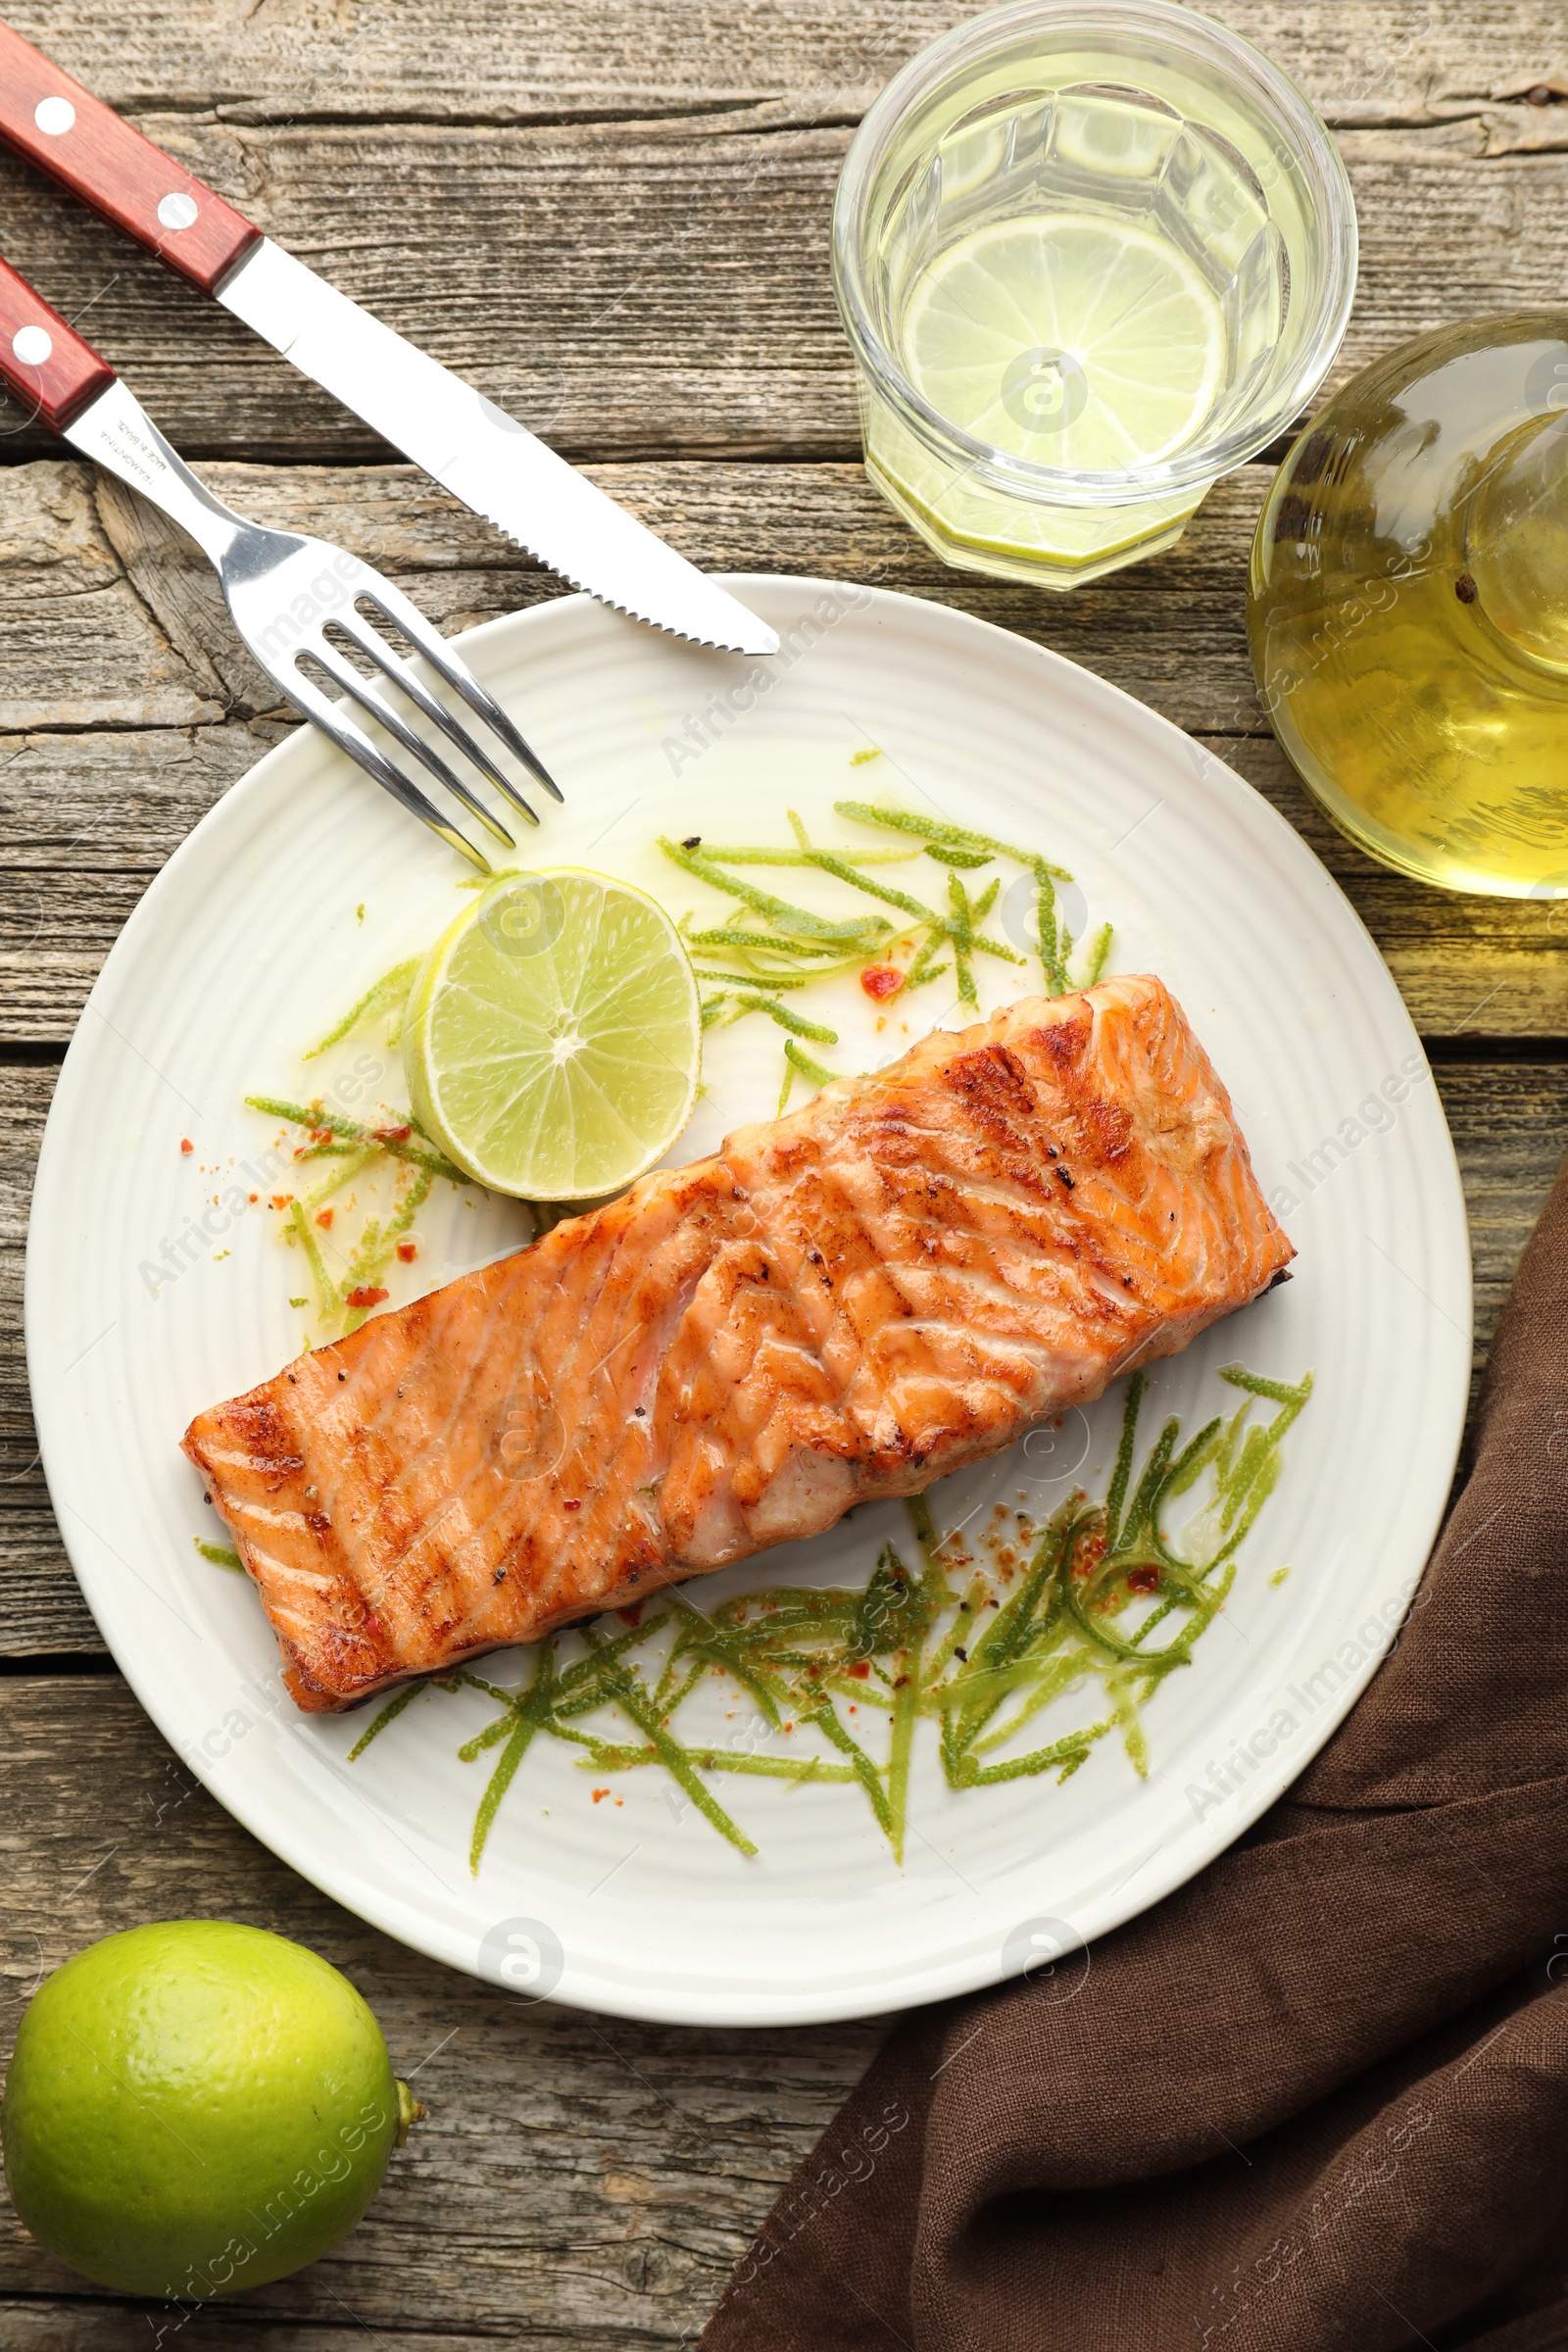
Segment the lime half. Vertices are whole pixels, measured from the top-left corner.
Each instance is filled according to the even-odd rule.
[[[939,254],[915,281],[906,307],[902,340],[909,378],[944,418],[1010,455],[1070,471],[1120,473],[1166,457],[1189,440],[1210,412],[1222,380],[1227,346],[1224,317],[1216,294],[1179,246],[1137,223],[1102,216],[1061,212],[1015,216],[977,228]]]
[[[654,1164],[682,1131],[695,1102],[701,1059],[701,1014],[697,985],[675,925],[655,900],[622,883],[579,869],[559,868],[504,877],[466,908],[435,945],[414,985],[404,1032],[404,1058],[414,1110],[428,1134],[466,1172],[494,1190],[538,1201],[587,1200],[617,1192]]]

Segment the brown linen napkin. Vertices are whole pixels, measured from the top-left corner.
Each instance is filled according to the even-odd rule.
[[[1433,2342],[1521,2352],[1568,2345],[1568,1170],[1564,1171],[1525,1257],[1489,1366],[1475,1462],[1399,1640],[1356,1709],[1282,1802],[1192,1885],[1054,1973],[907,2017],[770,2216],[701,2341],[707,2352],[1369,2352]]]

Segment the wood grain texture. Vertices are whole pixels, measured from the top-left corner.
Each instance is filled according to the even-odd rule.
[[[45,1486],[29,1400],[23,1339],[23,1263],[33,1170],[56,1073],[52,1068],[0,1067],[0,1658],[76,1651],[101,1653],[104,1646],[70,1567]]]
[[[64,1045],[101,958],[141,892],[201,812],[287,728],[272,690],[237,643],[211,570],[180,534],[120,485],[74,463],[47,461],[0,473],[0,636],[8,655],[0,684],[0,1039]],[[1076,659],[1209,742],[1295,823],[1340,880],[1391,964],[1424,1033],[1535,1039],[1568,1034],[1568,916],[1542,903],[1451,899],[1375,865],[1318,814],[1265,728],[1245,643],[1245,557],[1268,476],[1254,466],[1217,487],[1175,552],[1066,598],[947,569],[889,513],[857,466],[680,463],[590,468],[597,479],[704,566],[780,570],[866,581],[952,604]],[[343,542],[392,575],[449,632],[557,594],[554,579],[410,468],[209,468],[220,494],[267,521],[303,527]]]
[[[645,8],[636,0],[542,0],[500,14],[490,0],[453,0],[441,9],[367,0],[351,9],[318,0],[138,0],[109,11],[100,0],[27,0],[11,21],[110,104],[132,115],[160,108],[248,124],[296,120],[422,119],[505,122],[790,103],[800,111],[858,113],[909,54],[978,8],[972,0],[806,0],[783,10],[767,0],[718,0],[704,8]],[[1568,29],[1553,0],[1219,0],[1209,12],[1269,50],[1333,122],[1432,124],[1521,102],[1531,87],[1568,78]]]
[[[306,260],[545,432],[701,564],[860,579],[956,605],[1079,660],[1198,734],[1295,823],[1349,894],[1433,1047],[1465,1186],[1477,1278],[1478,1360],[1568,1138],[1568,913],[1544,906],[1445,897],[1374,866],[1320,818],[1270,737],[1253,693],[1243,629],[1245,556],[1267,473],[1256,466],[1216,490],[1177,552],[1065,600],[947,570],[881,506],[858,471],[852,375],[827,278],[832,187],[856,122],[889,74],[975,0],[27,0],[17,27]],[[31,1171],[60,1054],[102,959],[141,892],[199,816],[292,722],[236,643],[212,577],[192,549],[137,500],[59,454],[14,408],[0,412],[0,1653],[14,1668],[0,1683],[0,2045],[8,2043],[37,1972],[107,1930],[178,1913],[245,1918],[313,1943],[361,1984],[431,2112],[365,2225],[327,2263],[170,2330],[180,2352],[466,2351],[519,2341],[583,2352],[691,2345],[734,2257],[878,2041],[878,2026],[712,2035],[631,2026],[520,2005],[386,1942],[274,1862],[190,1782],[114,1675],[26,1671],[53,1654],[104,1665],[37,1465],[22,1351],[22,1261]],[[1503,304],[1568,301],[1568,17],[1560,0],[1205,0],[1298,77],[1340,134],[1361,208],[1363,276],[1338,378],[1413,330]],[[167,431],[239,507],[341,540],[389,572],[449,631],[555,595],[553,578],[410,470],[225,315],[9,156],[0,158],[5,252],[128,378]],[[32,2248],[0,2199],[0,2347],[18,2352],[130,2352],[157,2339],[147,2308],[100,2295]]]
[[[40,1679],[0,1684],[0,1796],[8,1878],[0,1943],[0,2026],[6,2049],[36,1975],[102,1935],[154,1917],[225,1916],[298,1937],[345,1970],[378,2013],[398,2071],[409,2075],[429,2109],[362,2228],[321,2263],[276,2285],[235,2297],[168,2339],[183,2347],[318,2342],[318,2326],[365,2342],[544,2341],[571,2352],[688,2342],[782,2181],[864,2066],[881,2034],[876,2023],[752,2034],[642,2027],[517,2000],[406,1951],[337,1908],[256,1844],[190,1779],[117,1678]],[[7,2345],[149,2346],[148,2308],[85,2295],[82,2281],[34,2246],[0,2202],[0,2339]],[[12,2332],[23,2296],[70,2297],[63,2332]]]
[[[9,25],[0,24],[0,133],[27,162],[145,245],[203,292],[212,293],[240,257],[258,242],[258,231],[146,140],[122,116],[75,81]],[[65,112],[66,122],[44,124],[52,110]]]
[[[408,1953],[341,1912],[262,1850],[194,1785],[116,1679],[0,1681],[0,1815],[8,1886],[0,1922],[0,2035],[8,2042],[36,1973],[100,1935],[153,1916],[227,1916],[296,1936],[346,1970],[378,2011],[399,2069],[412,2068],[432,2111],[365,2225],[321,2265],[190,2323],[190,2352],[259,2344],[267,2352],[363,2343],[367,2328],[401,2352],[540,2338],[570,2352],[688,2343],[772,2196],[871,2055],[877,2025],[719,2035],[636,2026],[521,2005]],[[1514,1265],[1568,1142],[1568,1064],[1514,1066],[1446,1064],[1437,1074],[1464,1174],[1478,1279],[1478,1353],[1485,1350]],[[0,2341],[20,2352],[126,2352],[147,2340],[145,2309],[95,2297],[24,2238],[8,2210],[0,2210]],[[34,1547],[47,1512],[34,1473],[2,1490],[31,1497],[31,1540],[20,1512],[0,1508],[0,1630],[7,1646],[57,1651],[79,1642],[67,1582],[46,1573],[59,1548]],[[16,1363],[17,1232],[51,1072],[5,1072],[5,1133],[16,1138],[0,1194],[0,1363]],[[9,1387],[3,1401],[7,1439],[24,1445]]]
[[[0,260],[0,377],[13,401],[29,408],[55,432],[64,432],[83,408],[109,388],[114,379],[112,370],[42,297],[7,264]],[[34,346],[30,361],[18,355]]]
[[[725,11],[710,24],[681,10],[531,8],[500,37],[482,0],[470,0],[438,56],[426,9],[340,17],[324,6],[202,10],[188,0],[174,23],[149,9],[123,47],[105,11],[42,11],[26,29],[134,115],[139,128],[295,252],[574,457],[700,454],[848,457],[857,442],[853,377],[827,276],[827,232],[834,183],[858,116],[897,64],[959,13],[941,5]],[[1568,212],[1568,106],[1530,104],[1526,91],[1568,91],[1568,35],[1548,0],[1524,10],[1317,0],[1294,8],[1257,3],[1227,14],[1296,70],[1341,130],[1362,221],[1361,292],[1335,381],[1411,332],[1490,307],[1561,303]],[[92,335],[186,456],[362,459],[386,455],[366,429],[227,318],[22,164],[4,160],[0,180],[9,255],[68,316],[92,303]],[[31,455],[46,446],[13,410],[9,448]]]

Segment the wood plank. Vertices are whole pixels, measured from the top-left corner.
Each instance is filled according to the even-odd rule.
[[[200,697],[184,663],[156,631],[99,519],[91,469],[53,463],[0,474],[0,577],[4,583],[5,675],[0,681],[0,731],[30,724],[65,728],[102,721],[107,710],[120,725],[178,726],[222,716],[222,701]],[[41,701],[35,687],[46,674],[51,681]]]
[[[412,2068],[432,2112],[368,2221],[340,2252],[299,2277],[201,2316],[202,2343],[336,2349],[368,2327],[403,2352],[418,2341],[460,2352],[497,2332],[546,2335],[565,2352],[689,2341],[773,2194],[868,2059],[880,2033],[875,2024],[747,2035],[647,2028],[516,2003],[399,1948],[337,1909],[265,1853],[193,1784],[117,1679],[36,1678],[0,1682],[0,1819],[13,1899],[0,1944],[0,2029],[8,2040],[36,1974],[101,1934],[155,1916],[230,1916],[300,1937],[346,1969],[377,2009],[399,2067]],[[1568,1070],[1470,1065],[1438,1072],[1465,1175],[1477,1259],[1483,1344],[1568,1129]],[[69,2272],[29,2245],[9,2211],[0,2216],[0,2330],[22,2352],[142,2342],[146,2309],[82,2295]],[[12,1071],[9,1128],[26,1140],[26,1090]]]
[[[21,1255],[31,1168],[53,1081],[52,1070],[0,1068],[0,1654],[14,1657],[102,1648],[66,1560],[35,1456],[36,1443],[26,1396],[21,1343]],[[1469,1209],[1477,1288],[1476,1364],[1481,1365],[1518,1258],[1568,1144],[1568,1059],[1542,1064],[1490,1062],[1482,1058],[1440,1062],[1436,1075],[1454,1138]]]
[[[14,1658],[47,1653],[101,1652],[104,1646],[70,1567],[44,1484],[29,1398],[23,1339],[23,1259],[33,1172],[56,1073],[52,1068],[0,1067],[0,1656]]]
[[[826,282],[825,234],[833,182],[854,122],[892,69],[974,0],[719,0],[705,9],[465,0],[36,0],[23,27],[314,262],[576,454],[614,460],[599,476],[704,564],[868,579],[958,605],[1071,654],[1200,734],[1290,816],[1346,886],[1445,1060],[1438,1073],[1463,1170],[1478,1277],[1479,1350],[1568,1135],[1568,1060],[1490,1060],[1485,1041],[1568,1038],[1568,984],[1551,907],[1442,898],[1374,867],[1320,819],[1261,724],[1242,638],[1243,564],[1264,472],[1222,486],[1178,554],[1066,602],[946,571],[882,510],[858,473],[851,371]],[[0,1939],[0,2044],[8,2042],[37,1970],[111,1929],[175,1913],[240,1917],[300,1936],[350,1970],[432,2110],[368,2220],[338,2255],[299,2278],[200,2314],[188,2343],[341,2352],[372,2335],[399,2352],[548,2338],[566,2352],[690,2343],[752,2230],[877,2044],[877,2025],[768,2034],[678,2033],[522,2006],[388,1943],[277,1865],[193,1786],[114,1675],[0,1679],[0,1820],[14,1898]],[[189,550],[133,502],[71,466],[19,463],[49,449],[0,412],[0,1038],[56,1050],[137,894],[203,810],[286,726]],[[1342,133],[1363,212],[1362,294],[1340,374],[1416,327],[1511,300],[1556,304],[1568,202],[1568,106],[1526,103],[1538,82],[1568,98],[1568,24],[1556,0],[1221,0],[1220,11],[1298,74]],[[8,250],[103,343],[189,455],[217,457],[224,495],[343,539],[394,573],[449,630],[556,593],[548,577],[404,469],[264,349],[74,207],[0,160]],[[34,1459],[21,1348],[21,1259],[29,1177],[54,1070],[4,1064],[0,1052],[0,1656],[96,1649]],[[24,2352],[128,2351],[154,2334],[147,2307],[96,2294],[30,2245],[0,2212],[0,2342]]]
[[[172,2332],[182,2314],[176,2309],[166,2313],[142,2304],[116,2304],[88,2290],[71,2293],[61,2290],[35,2302],[0,2295],[0,2339],[10,2352],[157,2352],[157,2327],[170,2328],[163,2342],[194,2352],[224,2352],[244,2346],[246,2352],[367,2352],[367,2328],[336,2314],[339,2324],[303,2314],[275,2320],[252,2308],[232,2309],[220,2304],[190,2317],[199,2331],[187,2336]],[[494,2352],[498,2341],[508,2341],[487,2327],[480,2333],[438,2323],[434,2328],[378,2325],[370,2341],[377,2352]],[[638,2343],[654,2341],[645,2332]]]
[[[718,0],[702,11],[643,8],[636,0],[602,0],[589,11],[564,0],[538,0],[508,18],[501,40],[491,0],[451,0],[442,9],[378,0],[347,12],[323,6],[255,6],[255,0],[133,0],[110,10],[102,0],[33,0],[12,21],[109,102],[129,114],[166,106],[249,125],[289,120],[465,119],[486,123],[769,104],[815,114],[861,112],[894,69],[916,49],[976,9],[976,0],[805,0],[783,11],[755,0]],[[1554,0],[1221,0],[1210,11],[1262,46],[1295,75],[1332,122],[1430,124],[1509,101],[1564,73],[1568,44]]]
[[[7,2049],[36,1975],[103,1934],[158,1917],[224,1916],[296,1936],[345,1970],[377,2011],[399,2072],[410,2073],[429,2110],[366,2222],[335,2254],[292,2279],[228,2300],[173,2340],[212,2345],[363,2342],[367,2328],[397,2346],[543,2338],[568,2352],[689,2341],[776,2190],[865,2065],[881,2034],[876,2023],[752,2034],[642,2027],[517,2000],[403,1949],[342,1911],[263,1850],[194,1784],[117,1678],[32,1679],[0,1685],[0,1806],[10,1897],[0,1948],[0,2024]],[[26,2238],[7,2202],[0,2214],[0,2329],[7,2347],[149,2344],[148,2307],[82,2297],[82,2281]],[[74,2318],[11,2328],[24,2296],[72,2298]]]
[[[1479,1060],[1440,1062],[1434,1072],[1455,1147],[1468,1215],[1475,1283],[1475,1366],[1480,1375],[1520,1257],[1568,1151],[1568,1059],[1541,1065],[1492,1064]]]
[[[140,126],[325,274],[575,458],[703,454],[845,458],[858,446],[854,379],[829,282],[826,241],[834,185],[867,88],[800,77],[755,102],[744,92],[657,116],[480,121],[455,103],[456,118],[325,120],[316,110],[249,122],[218,110],[139,111]],[[1557,259],[1568,233],[1568,108],[1466,101],[1414,128],[1365,93],[1348,111],[1379,125],[1341,132],[1361,214],[1361,292],[1334,382],[1419,328],[1506,305],[1551,306],[1562,294]],[[187,457],[363,460],[387,454],[367,430],[243,329],[21,164],[3,158],[0,184],[10,258],[91,334]],[[1379,24],[1398,54],[1432,65],[1415,1],[1347,45],[1321,44],[1322,8],[1300,23],[1295,40],[1364,93]],[[0,414],[0,446],[13,456],[41,453],[48,441],[14,406]],[[1509,49],[1521,73],[1549,76],[1551,48]]]
[[[90,487],[83,467],[48,461],[0,472],[0,629],[10,653],[0,708],[16,732],[0,740],[0,1039],[46,1046],[67,1041],[96,968],[142,890],[204,810],[285,729],[272,691],[237,644],[210,571],[183,538],[114,483]],[[762,466],[687,463],[593,468],[594,476],[700,563],[714,568],[774,569],[865,581],[954,605],[1068,655],[1207,740],[1282,809],[1335,873],[1387,956],[1424,1032],[1536,1038],[1568,1035],[1567,913],[1553,904],[1451,898],[1378,867],[1321,818],[1268,734],[1254,692],[1245,640],[1245,559],[1267,475],[1253,466],[1217,487],[1175,552],[1066,598],[949,569],[889,513],[855,465]],[[451,631],[556,594],[553,578],[409,468],[274,468],[221,466],[211,469],[220,493],[263,516],[340,540],[395,577]]]

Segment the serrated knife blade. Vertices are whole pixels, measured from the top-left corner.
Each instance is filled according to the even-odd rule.
[[[777,634],[494,402],[378,320],[269,239],[262,239],[216,289],[219,302],[459,499],[569,581],[636,617],[704,643],[760,656],[778,651]]]
[[[447,489],[568,581],[628,614],[707,645],[761,656],[778,652],[777,634],[508,414],[296,260],[13,29],[0,23],[0,137],[224,307]]]

